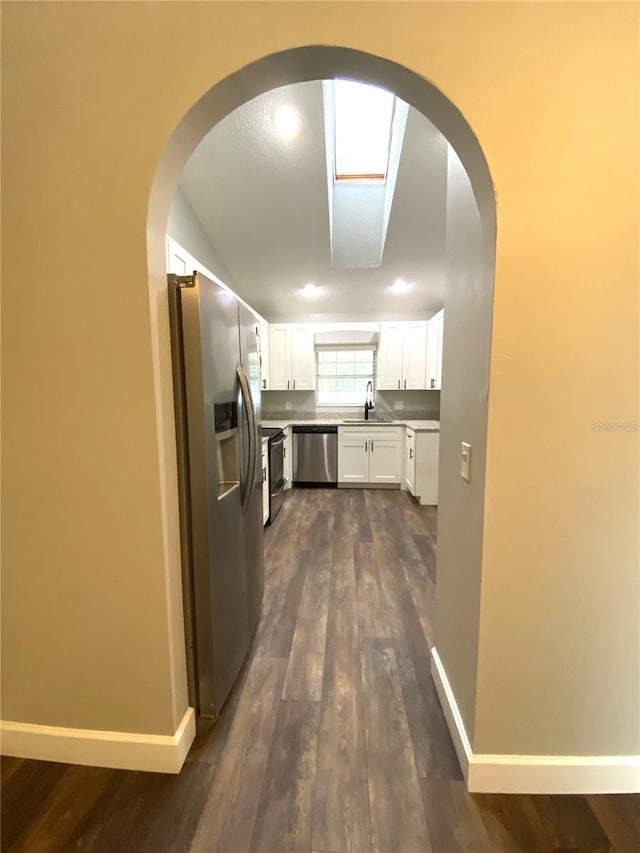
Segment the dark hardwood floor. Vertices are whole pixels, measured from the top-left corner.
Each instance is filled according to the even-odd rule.
[[[8,758],[2,760],[2,851],[190,851],[313,851],[335,853],[350,851],[503,853],[555,851],[640,852],[640,796],[483,796],[467,794],[430,675],[429,648],[432,642],[435,580],[435,510],[418,506],[403,492],[350,490],[297,490],[289,493],[281,515],[265,535],[266,587],[263,616],[251,655],[214,731],[197,737],[180,776],[81,767]]]

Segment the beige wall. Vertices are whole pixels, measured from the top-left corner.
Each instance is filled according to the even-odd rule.
[[[179,630],[176,527],[163,522],[175,514],[171,437],[157,430],[156,397],[162,386],[154,372],[145,233],[150,188],[162,151],[183,114],[217,81],[263,55],[302,44],[345,44],[400,62],[433,82],[459,107],[481,142],[494,178],[499,210],[488,442],[481,619],[474,748],[483,751],[632,752],[638,750],[637,520],[638,435],[591,432],[590,421],[637,419],[638,141],[637,110],[637,8],[632,4],[279,3],[27,3],[2,5],[3,329],[3,718],[93,728],[169,732],[186,705]]]

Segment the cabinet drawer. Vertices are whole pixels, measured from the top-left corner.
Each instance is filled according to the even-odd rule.
[[[402,427],[382,427],[352,426],[346,427],[338,426],[339,437],[343,437],[362,441],[384,439],[401,440],[402,434]]]

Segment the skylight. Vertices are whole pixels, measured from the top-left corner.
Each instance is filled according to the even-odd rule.
[[[334,112],[335,180],[373,180],[384,181],[387,177],[395,96],[391,93],[371,85],[345,80],[334,80]]]

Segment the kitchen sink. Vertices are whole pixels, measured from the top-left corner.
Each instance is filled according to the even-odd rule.
[[[367,419],[361,418],[359,419],[344,419],[342,422],[346,424],[357,424],[380,423],[384,423],[388,422],[381,418],[371,418]]]

